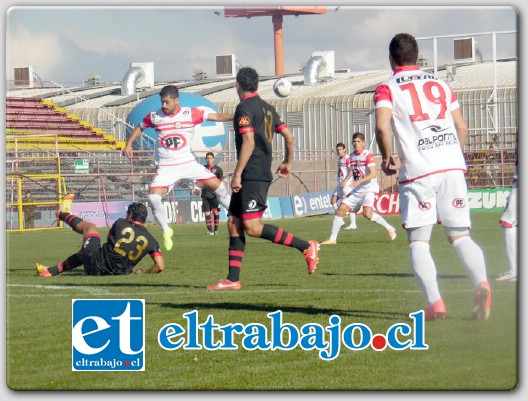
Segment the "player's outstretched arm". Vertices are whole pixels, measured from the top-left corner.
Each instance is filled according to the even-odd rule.
[[[122,155],[128,157],[133,157],[133,150],[132,145],[135,141],[141,135],[142,131],[141,126],[139,125],[135,127],[127,141],[125,148],[122,151]]]
[[[280,166],[279,166],[277,170],[277,174],[281,177],[286,178],[290,174],[291,168],[291,162],[293,155],[294,142],[294,138],[293,134],[290,129],[287,127],[279,133],[284,137],[285,145],[285,154],[284,159]]]
[[[345,188],[348,184],[348,183],[351,179],[353,183],[353,170],[349,167],[347,167],[347,174],[345,178],[343,180],[340,185],[341,188]]]
[[[147,270],[137,269],[134,272],[134,274],[154,274],[161,273],[164,269],[165,268],[163,256],[158,255],[153,258],[154,260],[154,266]]]
[[[466,141],[468,134],[468,126],[463,116],[460,107],[451,112],[455,126],[460,146],[463,152],[465,147]]]
[[[253,132],[246,132],[242,137],[242,144],[238,158],[237,164],[234,171],[231,181],[231,188],[233,192],[239,192],[242,187],[242,178],[241,180],[242,173],[250,158],[253,153],[255,146],[255,140]]]
[[[234,117],[234,115],[233,114],[223,113],[212,113],[208,114],[207,119],[209,121],[221,122],[225,122],[232,121]]]
[[[393,175],[397,172],[392,154],[392,134],[390,126],[390,122],[392,117],[392,110],[389,108],[381,107],[376,109],[375,114],[376,118],[375,129],[376,140],[382,156],[382,162],[381,167],[385,174],[389,175]]]

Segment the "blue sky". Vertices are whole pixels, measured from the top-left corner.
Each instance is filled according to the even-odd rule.
[[[131,62],[154,62],[155,81],[189,79],[196,69],[205,70],[211,78],[215,75],[215,56],[234,53],[240,65],[252,65],[263,75],[274,75],[273,27],[271,17],[243,18],[224,18],[222,6],[169,6],[147,7],[99,6],[83,7],[60,4],[52,6],[40,6],[34,1],[31,6],[14,2],[6,11],[6,79],[13,79],[13,67],[31,66],[41,79],[67,83],[82,82],[92,75],[100,75],[103,81],[120,81],[128,70]],[[316,16],[284,17],[283,33],[284,39],[285,73],[296,73],[310,57],[313,51],[334,50],[336,68],[349,68],[354,71],[389,69],[387,45],[393,34],[404,31],[420,37],[518,30],[518,16],[515,9],[507,6],[435,7],[414,6],[362,7],[340,6],[327,6],[328,14]],[[517,56],[517,35],[497,35],[497,57]],[[453,39],[438,39],[438,58],[440,64],[450,63],[453,55]],[[492,58],[491,36],[476,36],[476,42],[486,61]],[[421,50],[432,65],[432,41],[420,41]]]

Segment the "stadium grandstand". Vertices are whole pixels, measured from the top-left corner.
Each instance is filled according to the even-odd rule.
[[[181,93],[199,95],[216,105],[219,112],[233,113],[239,101],[234,87],[236,74],[209,79],[203,73],[188,81],[154,82],[146,86],[140,84],[144,74],[137,74],[138,66],[124,73],[122,82],[101,82],[98,76],[75,87],[64,87],[57,83],[42,81],[30,85],[26,82],[7,82],[6,89],[6,201],[14,216],[22,210],[20,195],[23,188],[30,188],[39,210],[54,210],[62,193],[75,191],[83,201],[132,200],[147,201],[149,183],[155,170],[152,139],[145,134],[138,144],[138,157],[130,160],[121,156],[120,152],[133,126],[127,121],[134,108],[150,97],[157,96],[161,88],[168,84],[178,85]],[[293,83],[293,92],[287,98],[278,98],[273,91],[273,84],[279,76],[262,76],[259,87],[259,95],[274,106],[295,135],[294,168],[290,179],[273,182],[269,196],[291,196],[296,194],[331,190],[335,187],[336,143],[343,142],[350,149],[354,132],[363,132],[371,151],[379,155],[375,141],[373,95],[376,87],[390,76],[391,70],[357,71],[328,69],[319,65],[310,58],[303,71],[283,75]],[[465,151],[468,167],[467,177],[470,188],[508,188],[512,182],[518,126],[518,62],[516,57],[502,60],[455,63],[438,67],[435,73],[450,84],[462,106],[463,113],[469,124],[469,138]],[[232,123],[227,123],[228,135],[217,159],[228,181],[236,162]],[[382,191],[397,192],[396,178],[384,176],[380,170],[378,177]],[[190,196],[186,184],[171,193],[173,199]],[[282,142],[277,140],[274,146],[277,166],[282,158]],[[17,218],[8,218],[8,228],[18,228]]]

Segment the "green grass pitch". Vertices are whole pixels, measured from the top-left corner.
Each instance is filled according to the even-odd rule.
[[[440,226],[435,227],[431,247],[437,265],[440,288],[448,310],[448,319],[425,323],[425,340],[430,349],[421,351],[388,349],[378,352],[370,348],[356,352],[342,346],[339,356],[330,362],[319,358],[317,350],[305,351],[299,348],[289,351],[249,351],[245,349],[212,351],[163,350],[157,342],[158,331],[167,323],[185,324],[183,314],[197,309],[202,322],[210,313],[219,325],[240,322],[269,324],[268,313],[283,310],[283,320],[299,327],[309,322],[328,326],[331,314],[340,315],[343,326],[355,323],[367,324],[374,332],[382,332],[395,323],[410,323],[409,313],[425,308],[425,300],[411,273],[407,241],[398,216],[390,216],[386,219],[397,228],[398,238],[392,242],[381,227],[358,216],[358,230],[341,230],[337,246],[321,246],[319,268],[309,277],[302,255],[297,250],[248,237],[241,277],[243,290],[230,292],[205,292],[204,287],[226,277],[228,237],[225,224],[221,225],[220,236],[205,236],[205,224],[175,226],[174,249],[165,253],[167,269],[162,274],[145,276],[85,277],[81,268],[51,279],[38,278],[32,267],[36,261],[52,266],[80,248],[81,236],[68,229],[7,234],[6,285],[6,384],[13,390],[512,390],[518,383],[518,302],[517,282],[495,282],[496,277],[507,269],[502,229],[498,223],[500,212],[474,212],[472,216],[473,225],[472,236],[483,249],[487,262],[489,279],[493,290],[491,316],[486,322],[469,319],[473,304],[473,293],[469,278],[459,263]],[[145,372],[72,372],[71,299],[110,299],[114,298],[146,299]],[[323,241],[329,237],[332,216],[270,221],[302,238]],[[161,241],[161,230],[153,225],[150,230]],[[147,257],[139,266],[148,268],[151,259]],[[103,239],[108,229],[101,229]]]

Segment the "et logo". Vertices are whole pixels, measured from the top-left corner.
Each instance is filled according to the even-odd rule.
[[[72,371],[145,371],[145,307],[143,299],[104,299],[98,300],[72,299]]]

